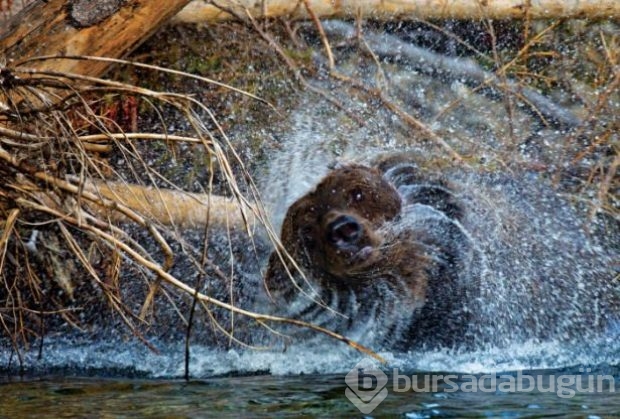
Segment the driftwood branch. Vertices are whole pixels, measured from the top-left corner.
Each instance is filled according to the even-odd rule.
[[[0,48],[5,58],[19,63],[34,57],[47,56],[46,60],[32,60],[27,63],[28,68],[40,71],[52,71],[58,73],[70,73],[84,77],[97,77],[104,73],[109,66],[117,62],[113,59],[128,54],[190,1],[187,0],[124,2],[116,0],[103,0],[98,2],[55,0],[31,2],[12,19],[0,35]],[[118,183],[92,184],[87,185],[86,190],[118,204],[117,208],[126,207],[154,221],[167,225],[174,225],[181,228],[202,227],[207,223],[241,229],[255,221],[251,209],[242,207],[237,200],[203,194],[194,194]],[[90,56],[107,58],[85,60],[48,58],[55,55],[64,56]],[[114,220],[128,220],[127,215],[116,209],[108,213]],[[0,123],[0,135],[11,134],[12,130]],[[23,141],[30,134],[18,133],[18,138]],[[93,208],[104,209],[93,204]],[[1,149],[3,155],[10,156]],[[126,139],[132,135],[123,135]]]
[[[308,7],[317,16],[321,18],[336,17],[386,19],[516,19],[527,17],[536,19],[543,18],[579,18],[616,19],[620,18],[620,1],[616,0],[486,0],[345,0],[338,1],[328,0],[309,0],[304,2],[292,0],[220,0],[208,2],[201,0],[194,0],[175,16],[174,22],[209,22],[232,19],[232,15],[225,10],[229,10],[238,15],[243,15],[246,9],[255,17],[272,17],[287,16],[298,19],[309,19]]]
[[[165,225],[174,225],[180,228],[197,228],[204,227],[208,221],[209,225],[227,226],[231,228],[243,228],[247,225],[252,226],[256,221],[252,209],[241,205],[236,199],[221,196],[205,194],[191,193],[173,190],[118,183],[109,182],[107,183],[95,183],[87,185],[87,190],[127,207],[149,218]],[[125,219],[121,213],[115,212],[119,220]]]

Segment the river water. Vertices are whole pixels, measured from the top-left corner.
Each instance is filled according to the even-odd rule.
[[[297,376],[282,376],[268,375],[216,378],[186,381],[179,380],[76,378],[62,376],[15,380],[1,385],[0,417],[119,417],[166,417],[173,418],[216,417],[360,417],[364,416],[345,395],[346,387],[343,375],[312,374]],[[490,385],[489,377],[483,391],[453,391],[454,385],[465,385],[483,376],[469,376],[451,381],[452,386],[438,385],[438,392],[424,387],[425,373],[410,371],[401,373],[422,383],[416,390],[405,390],[405,380],[401,377],[398,392],[393,391],[394,375],[388,377],[388,394],[367,417],[396,417],[419,418],[442,417],[580,417],[594,418],[615,417],[620,410],[620,397],[615,393],[620,385],[620,372],[618,368],[601,367],[592,369],[589,373],[615,377],[615,381],[603,381],[600,389],[594,385],[593,392],[572,393],[566,385],[572,381],[563,381],[564,386],[557,385],[558,379],[571,376],[574,383],[579,384],[582,377],[583,388],[588,389],[588,378],[577,369],[540,370],[535,372],[522,372],[541,384],[542,391],[526,382],[520,392],[499,391]]]

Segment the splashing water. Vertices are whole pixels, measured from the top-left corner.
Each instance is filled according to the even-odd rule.
[[[614,264],[618,265],[618,237],[606,237],[600,241],[584,229],[582,214],[554,191],[540,175],[519,172],[500,175],[501,170],[467,169],[443,165],[434,170],[448,181],[451,190],[464,207],[464,218],[457,224],[472,251],[471,263],[464,266],[459,278],[477,288],[476,297],[464,303],[474,315],[467,333],[477,344],[459,350],[437,349],[418,349],[406,353],[380,352],[391,366],[415,370],[438,370],[475,373],[481,372],[563,367],[573,365],[620,364],[620,320],[612,318],[620,313],[617,303],[618,285],[614,281]],[[341,112],[307,94],[289,114],[289,125],[277,133],[283,140],[282,151],[270,157],[269,172],[261,181],[264,198],[273,216],[274,224],[278,230],[288,206],[314,186],[329,170],[329,164],[335,160],[369,162],[381,153],[408,152],[429,162],[428,167],[435,167],[434,158],[442,152],[390,114],[374,109],[361,100],[347,98],[345,109],[366,119],[366,126],[355,125]],[[384,68],[391,76],[390,94],[409,111],[415,107],[434,114],[432,129],[445,138],[470,145],[472,153],[490,166],[505,167],[494,150],[506,135],[507,116],[499,103],[466,90],[458,80],[449,83],[421,73],[406,64],[385,64]],[[183,375],[183,343],[153,342],[161,353],[155,354],[139,342],[125,342],[118,338],[95,341],[49,339],[42,360],[34,347],[25,353],[25,364],[39,370],[115,371],[121,375],[178,376]],[[338,342],[322,340],[288,347],[285,351],[268,350],[220,349],[194,344],[191,354],[191,374],[197,376],[263,372],[282,374],[348,372],[363,356]],[[516,147],[522,153],[514,156],[515,161],[551,157],[562,140],[562,133],[534,122],[529,114],[517,110],[513,116],[522,145],[541,138],[548,147]],[[442,236],[438,214],[413,205],[404,213],[406,223]],[[361,68],[343,61],[340,71],[370,79],[375,72],[370,63]],[[257,265],[242,275],[247,288],[260,288],[260,273]],[[403,183],[398,190],[405,199],[417,185]],[[14,363],[10,350],[0,352],[1,365]],[[444,104],[459,103],[451,114],[444,114]],[[605,226],[588,225],[596,230],[605,232]],[[459,66],[458,60],[451,60],[450,66]],[[320,85],[329,91],[334,86]]]
[[[473,314],[468,333],[476,343],[474,348],[459,351],[439,350],[418,350],[405,354],[383,353],[392,365],[407,369],[456,371],[473,373],[531,368],[558,368],[577,364],[590,365],[602,363],[617,364],[619,352],[617,318],[617,286],[613,281],[612,267],[617,258],[613,248],[608,248],[586,234],[575,210],[549,188],[545,188],[537,178],[512,179],[503,175],[483,174],[455,171],[447,175],[457,198],[464,204],[464,218],[457,224],[473,250],[471,258],[460,273],[459,280],[471,283],[479,292],[473,301],[462,301]],[[402,223],[412,228],[439,236],[451,234],[440,227],[447,222],[436,219],[446,216],[421,205],[414,205],[406,209]],[[398,190],[405,198],[418,185],[403,185]],[[335,367],[344,361],[336,357]],[[356,337],[363,342],[364,334]],[[317,361],[310,355],[310,363]]]
[[[620,351],[619,292],[615,276],[619,258],[617,237],[602,218],[585,221],[584,211],[570,202],[572,195],[558,193],[543,174],[525,170],[506,170],[460,167],[448,164],[434,170],[434,175],[445,179],[455,197],[464,207],[464,218],[457,224],[472,250],[471,262],[463,267],[458,279],[473,284],[478,291],[472,300],[463,302],[473,314],[468,333],[476,345],[458,351],[440,350],[418,350],[404,354],[385,354],[391,363],[414,369],[477,372],[532,368],[555,368],[578,364],[617,364]],[[436,148],[426,145],[414,145],[394,120],[378,112],[368,126],[343,128],[338,116],[330,117],[318,106],[305,103],[294,112],[293,123],[287,138],[286,152],[271,160],[271,176],[265,179],[265,195],[280,223],[287,207],[316,184],[334,161],[370,162],[381,153],[402,153],[404,146],[416,160],[424,160],[429,167],[435,167]],[[486,132],[477,140],[492,147],[501,141],[491,129],[481,129],[479,120],[473,121],[478,107],[487,108],[489,102],[474,106],[468,113],[457,114],[438,130],[445,132],[466,132],[473,136]],[[404,216],[410,226],[439,236],[446,235],[437,219],[442,214],[414,205],[406,209]],[[398,188],[404,199],[421,185],[403,183]],[[532,158],[531,150],[524,146],[522,155],[514,155],[515,162]],[[546,138],[552,143],[557,140],[551,135]],[[489,126],[498,122],[494,120],[485,121]],[[439,87],[436,96],[447,90]],[[497,157],[488,153],[489,161]],[[522,132],[527,139],[532,133]],[[398,72],[393,78],[404,76]]]

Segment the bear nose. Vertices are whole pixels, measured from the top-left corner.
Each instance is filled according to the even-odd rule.
[[[344,242],[349,244],[357,241],[361,237],[363,229],[362,225],[353,217],[348,215],[341,215],[328,224],[328,238],[331,243],[336,244]]]

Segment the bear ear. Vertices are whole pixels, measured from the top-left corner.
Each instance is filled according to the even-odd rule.
[[[298,226],[303,225],[313,225],[317,221],[316,219],[318,210],[314,192],[311,192],[300,199],[290,206],[286,214],[282,225],[281,234],[281,239],[283,244],[290,246],[295,245],[298,235]]]
[[[331,162],[327,166],[329,170],[337,170],[345,168],[351,166],[355,164],[353,161],[340,159],[342,160],[336,160]]]

